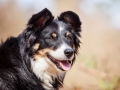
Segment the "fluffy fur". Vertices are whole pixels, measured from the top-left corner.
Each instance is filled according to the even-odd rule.
[[[61,14],[57,19],[54,19],[54,18],[49,10],[45,8],[45,9],[38,13],[32,16],[30,20],[28,21],[27,28],[17,37],[11,37],[6,40],[6,41],[1,43],[0,46],[0,90],[58,90],[58,88],[62,86],[64,77],[66,73],[72,66],[75,60],[75,56],[77,53],[78,49],[80,46],[80,40],[79,40],[81,29],[81,23],[79,19],[78,15],[71,11],[67,11],[62,13]]]

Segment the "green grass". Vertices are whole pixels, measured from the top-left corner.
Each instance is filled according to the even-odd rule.
[[[100,89],[101,90],[114,90],[115,87],[119,78],[116,77],[111,80],[104,79],[100,79],[99,83],[98,81],[98,86]]]
[[[96,68],[96,59],[98,59],[94,56],[88,57],[84,56],[80,56],[80,58],[78,55],[77,60],[78,60],[86,65],[89,69],[93,69]]]
[[[100,78],[100,79],[97,83],[98,88],[101,90],[114,90],[115,87],[117,83],[119,78],[117,77],[113,77],[115,78],[111,78],[111,80],[110,80],[106,78],[104,79]],[[95,69],[97,66],[97,58],[94,56],[86,57],[88,56],[78,56],[77,59],[80,63],[84,63],[87,68],[90,69]]]

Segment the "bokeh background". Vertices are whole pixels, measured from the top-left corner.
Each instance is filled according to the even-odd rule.
[[[4,40],[8,37],[12,36],[16,36],[20,34],[26,27],[27,22],[32,15],[39,12],[40,11],[44,8],[48,8],[53,14],[56,18],[61,12],[69,10],[76,12],[79,16],[82,23],[82,33],[81,31],[82,38],[80,38],[81,42],[82,42],[77,59],[74,65],[71,70],[67,74],[64,81],[64,88],[61,88],[61,90],[120,90],[120,0],[0,0],[0,40]]]

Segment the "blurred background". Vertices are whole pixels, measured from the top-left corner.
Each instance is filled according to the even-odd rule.
[[[79,16],[82,23],[82,33],[81,31],[82,38],[80,38],[81,42],[82,42],[77,59],[74,65],[71,70],[67,74],[64,81],[64,88],[61,88],[61,90],[120,90],[120,0],[68,0],[17,0],[0,0],[0,40],[5,40],[7,37],[12,36],[16,36],[20,34],[26,27],[27,22],[32,15],[39,12],[40,11],[44,8],[48,8],[53,14],[56,18],[61,12],[69,10],[76,12]]]

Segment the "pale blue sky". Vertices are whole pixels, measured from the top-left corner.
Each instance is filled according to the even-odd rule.
[[[21,7],[23,7],[24,10],[24,7],[31,7],[32,6],[34,8],[35,12],[37,12],[40,11],[40,9],[42,9],[46,7],[46,8],[49,8],[51,10],[52,9],[53,12],[55,12],[56,9],[54,7],[56,7],[55,4],[54,0],[17,0],[19,6],[20,5]],[[21,5],[22,5],[22,6]]]
[[[111,16],[110,20],[111,18],[111,23],[114,27],[119,29],[120,27],[120,0],[82,0],[80,4],[79,5],[79,9],[83,11],[87,14],[95,14],[96,12],[99,13],[98,11],[101,10],[104,14],[107,14],[110,18]],[[54,13],[56,12],[57,8],[55,0],[0,0],[0,6],[2,6],[8,1],[16,1],[20,7],[24,10],[25,9],[27,9],[31,7],[33,8],[35,13],[40,11],[41,10],[46,7]],[[99,10],[98,10],[97,5],[103,5],[99,7]]]
[[[82,0],[82,4],[81,2],[79,6],[81,9],[82,10],[86,13],[88,14],[92,14],[99,13],[100,12],[101,14],[100,10],[101,11],[105,14],[106,14],[110,17],[111,21],[110,19],[112,25],[116,28],[120,29],[120,0]],[[98,8],[95,8],[99,5],[99,11],[98,9]],[[103,6],[100,6],[101,5]]]

